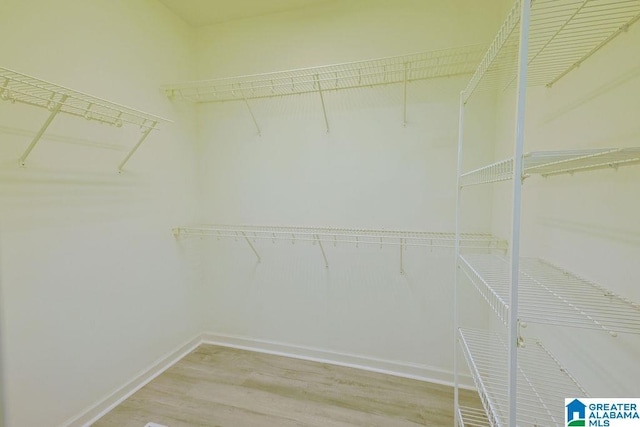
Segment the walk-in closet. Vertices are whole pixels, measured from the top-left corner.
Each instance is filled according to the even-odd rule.
[[[640,189],[640,0],[115,0],[0,0],[0,427],[377,426],[616,426],[615,404],[627,422],[640,422],[638,361],[640,357]]]

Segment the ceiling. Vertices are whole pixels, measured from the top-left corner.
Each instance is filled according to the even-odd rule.
[[[273,13],[302,8],[312,5],[329,1],[331,0],[159,0],[165,5],[189,24],[193,26],[204,26],[234,20],[258,16]]]

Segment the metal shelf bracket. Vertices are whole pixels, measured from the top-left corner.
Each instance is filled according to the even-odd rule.
[[[258,137],[259,136],[261,136],[261,130],[258,124],[254,114],[246,97],[243,94],[243,100],[251,117],[256,129]]]
[[[261,258],[259,254],[254,246],[243,230],[241,233],[249,246],[256,256],[259,263],[260,261],[261,263]]]
[[[315,79],[319,95],[322,107],[324,120],[326,128],[326,132],[329,133],[330,129],[325,105],[323,92],[321,86],[319,78],[320,77],[316,74],[314,77]]]
[[[136,144],[130,151],[123,161],[122,161],[118,167],[118,173],[122,173],[124,167],[139,148],[151,132],[157,125],[157,121],[154,121],[151,126],[144,128],[143,132],[141,137]]]
[[[407,123],[407,89],[409,64],[406,61],[404,64],[404,69],[403,92],[403,127],[406,127]]]
[[[45,132],[59,112],[63,104],[67,99],[67,95],[64,95],[59,102],[55,103],[53,107],[49,116],[36,135],[19,160],[19,167],[26,167],[26,160],[39,141],[42,137]]]
[[[316,233],[315,238],[316,240],[319,245],[324,261],[325,265],[325,269],[329,267],[327,258],[321,241],[318,235]]]
[[[403,276],[405,273],[403,265],[403,260],[404,244],[404,240],[402,237],[400,240],[400,272]]]

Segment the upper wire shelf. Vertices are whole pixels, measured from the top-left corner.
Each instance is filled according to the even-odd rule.
[[[508,363],[508,349],[505,340],[498,334],[478,330],[466,329],[459,331],[458,339],[463,351],[482,401],[490,425],[494,427],[511,425],[528,426],[564,426],[564,400],[567,396],[576,397],[588,397],[586,391],[578,384],[574,378],[544,346],[539,340],[533,339],[528,340],[525,346],[518,347],[517,396],[517,423],[509,424],[508,415],[509,404],[507,367]]]
[[[46,108],[50,111],[50,115],[18,161],[23,167],[28,157],[58,113],[64,113],[94,121],[119,127],[126,123],[141,127],[142,133],[141,137],[118,167],[120,172],[151,131],[157,128],[158,122],[170,122],[170,120],[96,97],[5,68],[0,67],[0,99],[14,103],[18,102],[34,106]]]
[[[385,230],[320,227],[268,226],[244,225],[202,225],[204,226],[182,227],[174,228],[174,234],[178,237],[184,237],[207,236],[223,238],[244,238],[270,240],[301,241],[358,244],[415,246],[453,248],[455,244],[455,233],[415,231]],[[498,250],[503,251],[507,249],[507,243],[488,234],[478,233],[462,233],[460,244],[461,248],[476,249]]]
[[[50,109],[59,106],[61,112],[120,127],[124,122],[146,128],[153,127],[154,122],[170,122],[170,120],[102,99],[14,71],[0,66],[0,95],[3,100],[14,102],[19,102]]]
[[[604,46],[640,19],[640,0],[534,0],[531,6],[528,59],[528,84],[534,86],[544,85],[551,86],[585,61]],[[468,84],[464,92],[463,99],[466,103],[477,89],[499,88],[504,89],[510,86],[516,79],[519,36],[517,29],[520,21],[520,0],[517,0],[511,10]]]
[[[566,271],[543,260],[534,258],[521,258],[519,273],[519,319],[524,322],[557,325],[606,331],[615,337],[619,333],[640,334],[640,305],[624,298],[594,283]],[[499,255],[466,254],[460,256],[460,267],[497,315],[505,324],[508,320],[509,312],[508,296],[511,285],[510,274],[510,261]]]
[[[523,179],[532,174],[538,174],[544,176],[572,173],[604,168],[616,168],[622,165],[628,165],[640,163],[640,147],[632,147],[628,148],[617,148],[553,151],[541,151],[528,153],[523,156]],[[466,186],[504,181],[513,179],[513,159],[508,159],[462,174],[460,182],[461,186]]]
[[[400,56],[285,71],[166,85],[161,87],[168,96],[195,102],[215,102],[264,98],[316,92],[376,86],[443,77],[471,74],[481,59],[487,45],[474,45]]]

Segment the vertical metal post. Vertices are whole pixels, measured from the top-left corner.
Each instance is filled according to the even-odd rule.
[[[517,363],[518,341],[518,304],[521,210],[523,169],[523,150],[526,100],[528,47],[530,14],[530,0],[521,0],[520,39],[518,63],[517,97],[516,106],[516,122],[514,152],[513,186],[512,236],[511,249],[511,285],[510,289],[508,335],[509,333],[509,381],[508,385],[509,405],[509,427],[516,427],[517,419],[517,377],[518,367]]]
[[[465,106],[464,99],[464,91],[460,92],[459,111],[458,146],[457,169],[457,181],[455,229],[454,258],[454,275],[453,324],[454,328],[453,353],[454,389],[454,427],[458,427],[459,423],[458,415],[459,399],[458,349],[458,276],[460,249],[461,227],[461,205],[462,189],[460,183],[460,178],[462,174],[463,139],[464,127],[464,111]]]
[[[407,123],[407,91],[408,69],[408,63],[404,62],[404,72],[403,93],[403,127],[406,127]]]
[[[23,154],[19,160],[19,165],[24,168],[26,160],[32,151],[54,119],[59,112],[64,102],[67,100],[68,96],[64,95],[59,102],[56,103],[49,116],[32,141]]]
[[[8,413],[7,415],[8,406],[6,403],[5,382],[4,367],[5,359],[4,357],[6,349],[3,344],[3,340],[0,340],[0,427],[5,427],[8,423]],[[0,332],[4,332],[3,325],[4,314],[2,304],[0,304]],[[2,285],[2,277],[0,274],[0,301],[3,301],[1,295],[3,286]],[[0,254],[0,260],[2,255]]]
[[[249,112],[257,131],[257,135],[260,136],[261,136],[261,131],[256,119],[248,102],[245,96],[243,94],[243,99],[246,106]]]
[[[246,235],[247,234],[243,231],[241,232],[244,238],[256,256],[258,260],[258,262],[261,262],[261,258],[254,246]]]
[[[144,130],[142,136],[136,144],[131,150],[125,158],[120,164],[118,168],[119,173],[121,173],[124,167],[133,155],[138,149],[150,133],[155,127],[157,125],[157,121],[154,121],[152,125]]]
[[[315,235],[316,240],[318,243],[321,250],[322,254],[325,264],[325,268],[328,268],[328,262],[323,246],[321,241],[320,240],[318,235]]]
[[[318,89],[319,94],[322,106],[325,124],[326,128],[326,132],[329,133],[330,130],[325,105],[323,94],[320,82],[319,77],[317,74],[313,77],[315,78]]]

